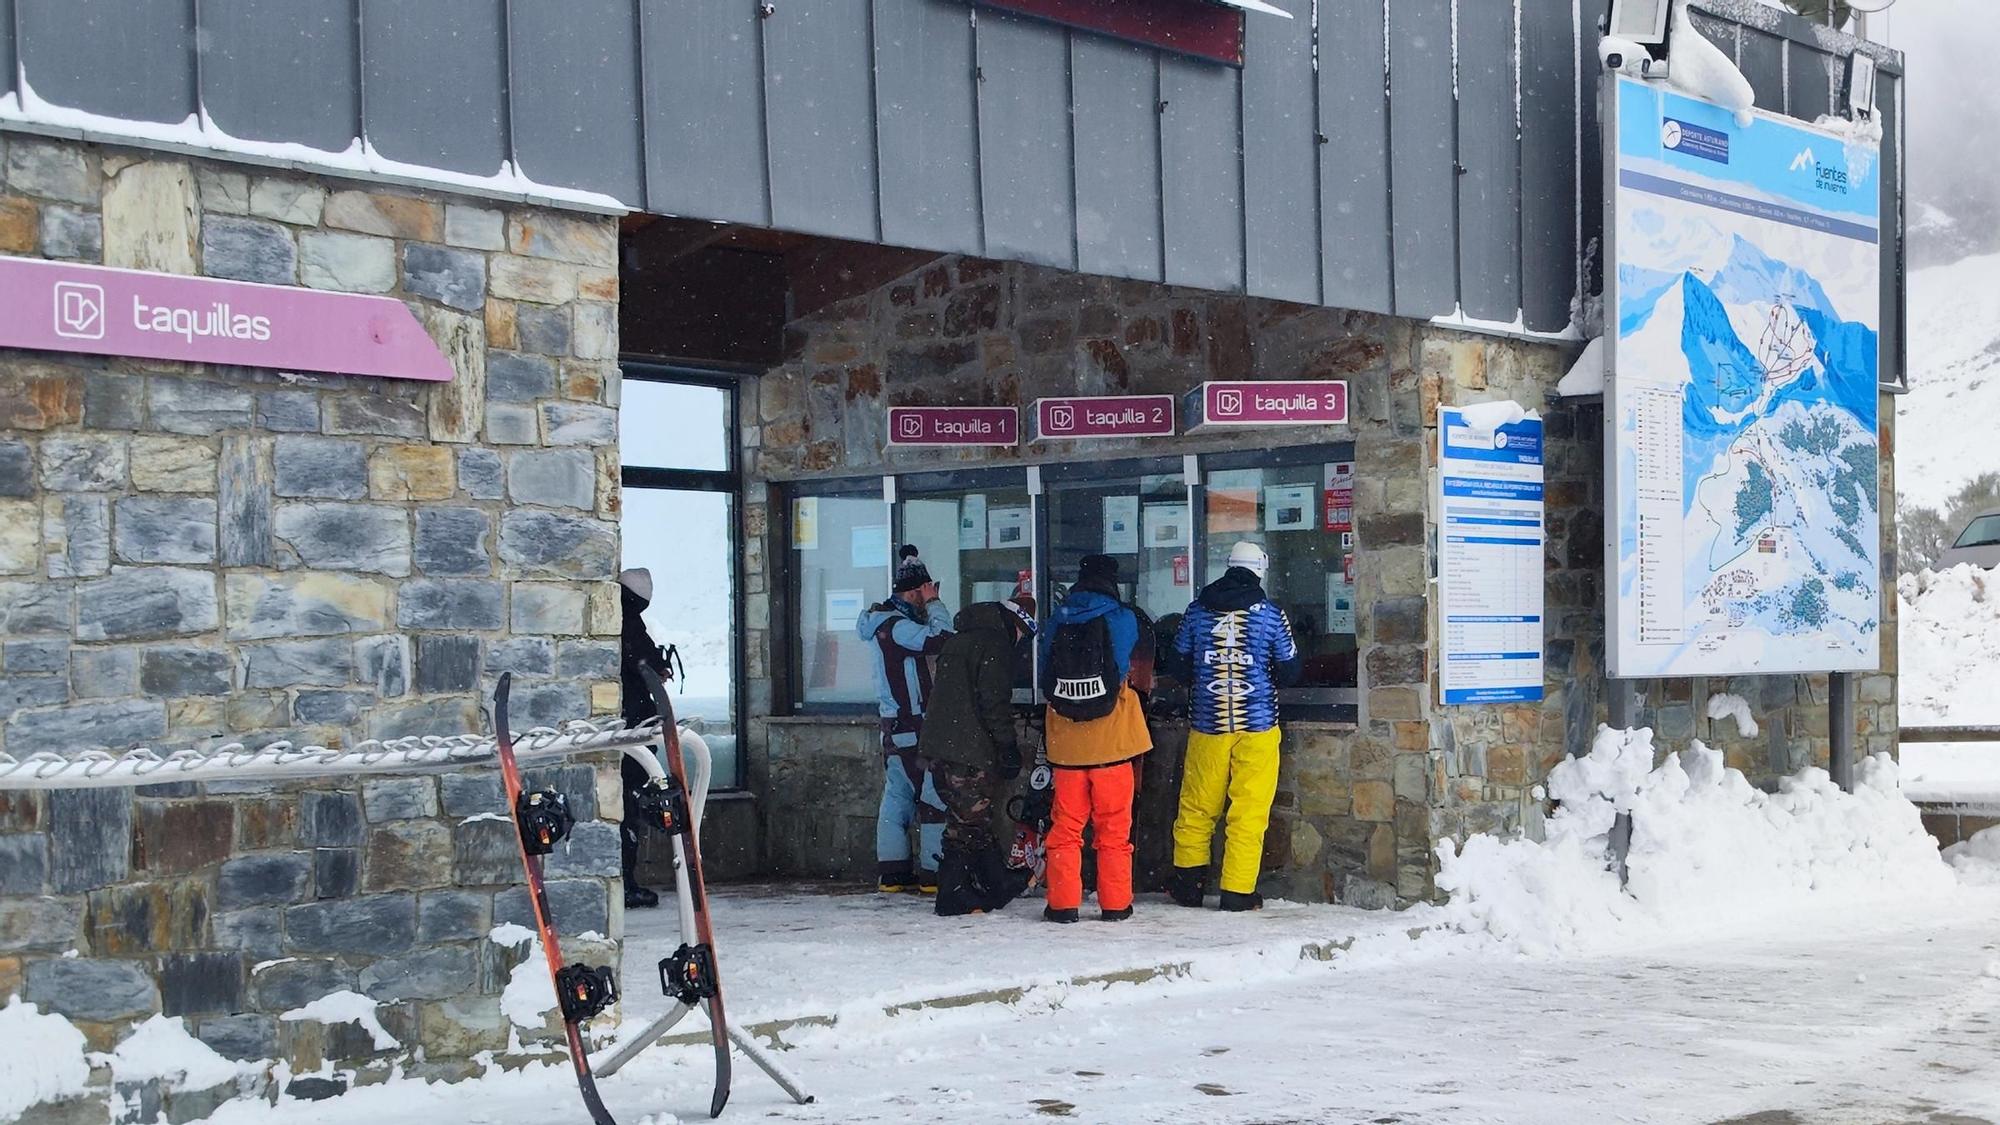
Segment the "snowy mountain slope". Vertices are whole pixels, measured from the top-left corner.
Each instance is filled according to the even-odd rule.
[[[1912,391],[1898,400],[1897,492],[1902,502],[1943,510],[1950,495],[1972,478],[1984,472],[2000,471],[2000,254],[1988,254],[1913,272],[1910,277],[1909,359]]]

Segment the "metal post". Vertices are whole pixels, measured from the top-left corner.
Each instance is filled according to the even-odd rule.
[[[1641,709],[1641,681],[1626,679],[1608,679],[1608,720],[1611,727],[1618,729],[1631,729],[1637,725]],[[1627,864],[1631,845],[1633,828],[1631,813],[1617,813],[1610,831],[1609,840],[1613,862],[1622,887],[1626,883],[1628,875]]]
[[[1625,679],[1607,679],[1607,693],[1608,724],[1615,729],[1631,729],[1636,725],[1640,712],[1640,681]]]
[[[1853,688],[1849,673],[1834,672],[1829,675],[1829,712],[1830,740],[1829,771],[1832,781],[1844,791],[1852,793],[1854,786],[1854,749],[1855,725],[1853,709]]]

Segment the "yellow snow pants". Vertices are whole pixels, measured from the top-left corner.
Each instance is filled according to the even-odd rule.
[[[1279,776],[1279,727],[1262,732],[1215,735],[1192,731],[1188,738],[1177,818],[1173,829],[1175,867],[1208,867],[1214,830],[1227,798],[1228,811],[1220,885],[1222,891],[1254,893],[1260,871],[1264,837]]]

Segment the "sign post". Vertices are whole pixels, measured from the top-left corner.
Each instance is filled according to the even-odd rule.
[[[894,447],[1015,446],[1019,440],[1019,416],[1016,407],[924,406],[907,406],[889,408],[889,445]]]
[[[1083,438],[1171,436],[1175,433],[1175,399],[1169,395],[1145,396],[1065,397],[1036,399],[1031,417],[1030,441],[1070,440]]]
[[[0,320],[0,346],[81,353],[443,382],[455,377],[453,367],[403,301],[393,298],[0,256],[0,295],[12,312]]]
[[[1439,614],[1442,627],[1441,702],[1448,705],[1540,701],[1544,693],[1544,478],[1542,421],[1533,417],[1487,429],[1475,425],[1458,409],[1440,408],[1440,474]]]
[[[1213,381],[1201,383],[1184,397],[1184,409],[1190,434],[1214,428],[1304,425],[1345,425],[1348,421],[1348,387],[1345,381]]]
[[[1881,162],[1877,144],[1762,111],[1747,129],[1727,109],[1656,84],[1607,73],[1609,113],[1605,114],[1607,267],[1606,524],[1607,664],[1612,677],[1632,678],[1874,670],[1879,664],[1881,597],[1878,412]]]

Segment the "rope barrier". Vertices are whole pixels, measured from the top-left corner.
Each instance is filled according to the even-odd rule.
[[[487,764],[495,760],[495,740],[489,735],[416,735],[387,740],[368,739],[349,749],[276,741],[253,749],[237,741],[205,749],[180,749],[164,753],[143,746],[119,752],[89,750],[66,754],[39,752],[19,757],[0,751],[0,790],[45,790],[149,785],[188,781],[284,780],[372,773],[450,770]],[[659,742],[659,719],[627,727],[620,718],[569,720],[557,727],[539,727],[516,734],[514,751],[522,762]]]

